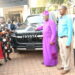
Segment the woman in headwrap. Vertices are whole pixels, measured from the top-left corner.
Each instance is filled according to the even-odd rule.
[[[56,66],[57,64],[57,58],[58,52],[57,54],[56,40],[57,39],[56,36],[57,32],[56,27],[56,25],[54,21],[49,19],[49,12],[48,11],[44,11],[43,13],[44,21],[43,25],[35,29],[38,30],[43,30],[43,64],[46,66]]]

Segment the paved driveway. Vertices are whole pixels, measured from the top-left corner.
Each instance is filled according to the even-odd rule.
[[[59,73],[61,72],[57,70],[57,67],[45,67],[45,66],[41,64],[42,60],[42,53],[40,52],[26,52],[21,54],[13,53],[12,52],[12,56],[11,54],[12,59],[13,60],[9,61],[2,66],[0,68],[0,75],[62,75]],[[75,71],[73,65],[73,60],[71,60],[72,64],[71,62],[72,69],[70,73],[66,74],[67,75],[75,75]]]

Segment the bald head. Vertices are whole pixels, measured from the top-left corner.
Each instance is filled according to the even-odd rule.
[[[65,15],[67,12],[67,7],[65,6],[61,6],[59,10],[61,16],[62,14],[62,16]]]

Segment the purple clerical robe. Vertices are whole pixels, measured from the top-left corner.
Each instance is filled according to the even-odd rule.
[[[56,23],[55,25],[54,21],[50,20],[46,21],[45,21],[43,25],[43,26],[38,27],[37,30],[43,30],[43,57],[44,65],[47,66],[53,66],[57,65],[57,56],[58,52],[57,54],[56,40],[56,32],[57,34],[56,27]],[[51,41],[52,42],[56,43],[54,45],[50,45]]]

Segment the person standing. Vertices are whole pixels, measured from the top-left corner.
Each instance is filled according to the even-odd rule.
[[[10,55],[12,51],[11,39],[10,35],[10,31],[8,30],[6,30],[6,34],[3,35],[3,48],[5,55],[5,60],[7,63],[7,60],[11,60]]]
[[[3,44],[2,40],[2,36],[4,33],[4,31],[3,31],[5,27],[4,21],[4,17],[0,17],[0,65],[4,64],[2,63],[4,59],[4,53],[2,47],[2,42]]]
[[[1,38],[2,35],[0,31],[0,67],[3,63],[2,62],[4,59],[2,47],[2,36]]]
[[[64,74],[68,73],[70,70],[70,57],[71,53],[70,55],[71,51],[71,47],[70,49],[72,40],[73,30],[73,26],[72,28],[73,24],[72,19],[68,14],[67,16],[67,7],[65,6],[61,6],[59,11],[61,16],[60,17],[58,21],[58,39],[60,51],[60,55],[62,62],[61,68],[60,66],[58,69],[63,71],[60,73]]]
[[[74,66],[75,64],[75,4],[73,7],[73,13],[72,17],[73,21],[73,29],[74,33],[73,40],[73,44],[74,56]]]
[[[15,31],[16,29],[15,23],[14,25],[11,20],[9,20],[7,25],[7,29],[11,31]]]
[[[57,33],[56,26],[55,22],[53,20],[49,19],[49,12],[48,11],[44,11],[43,14],[44,20],[45,20],[42,26],[41,26],[35,29],[38,30],[43,30],[43,64],[46,66],[51,66],[49,67],[54,66],[56,66],[58,62],[57,63],[57,58],[58,52],[57,54],[56,40],[57,37],[56,36]]]
[[[2,37],[2,45],[3,55],[6,63],[8,61],[6,60],[11,60],[10,55],[11,51],[12,52],[10,48],[10,46],[9,35],[8,37],[9,33],[7,30],[7,23],[6,25],[4,17],[0,17],[0,29],[2,34],[1,39]]]

